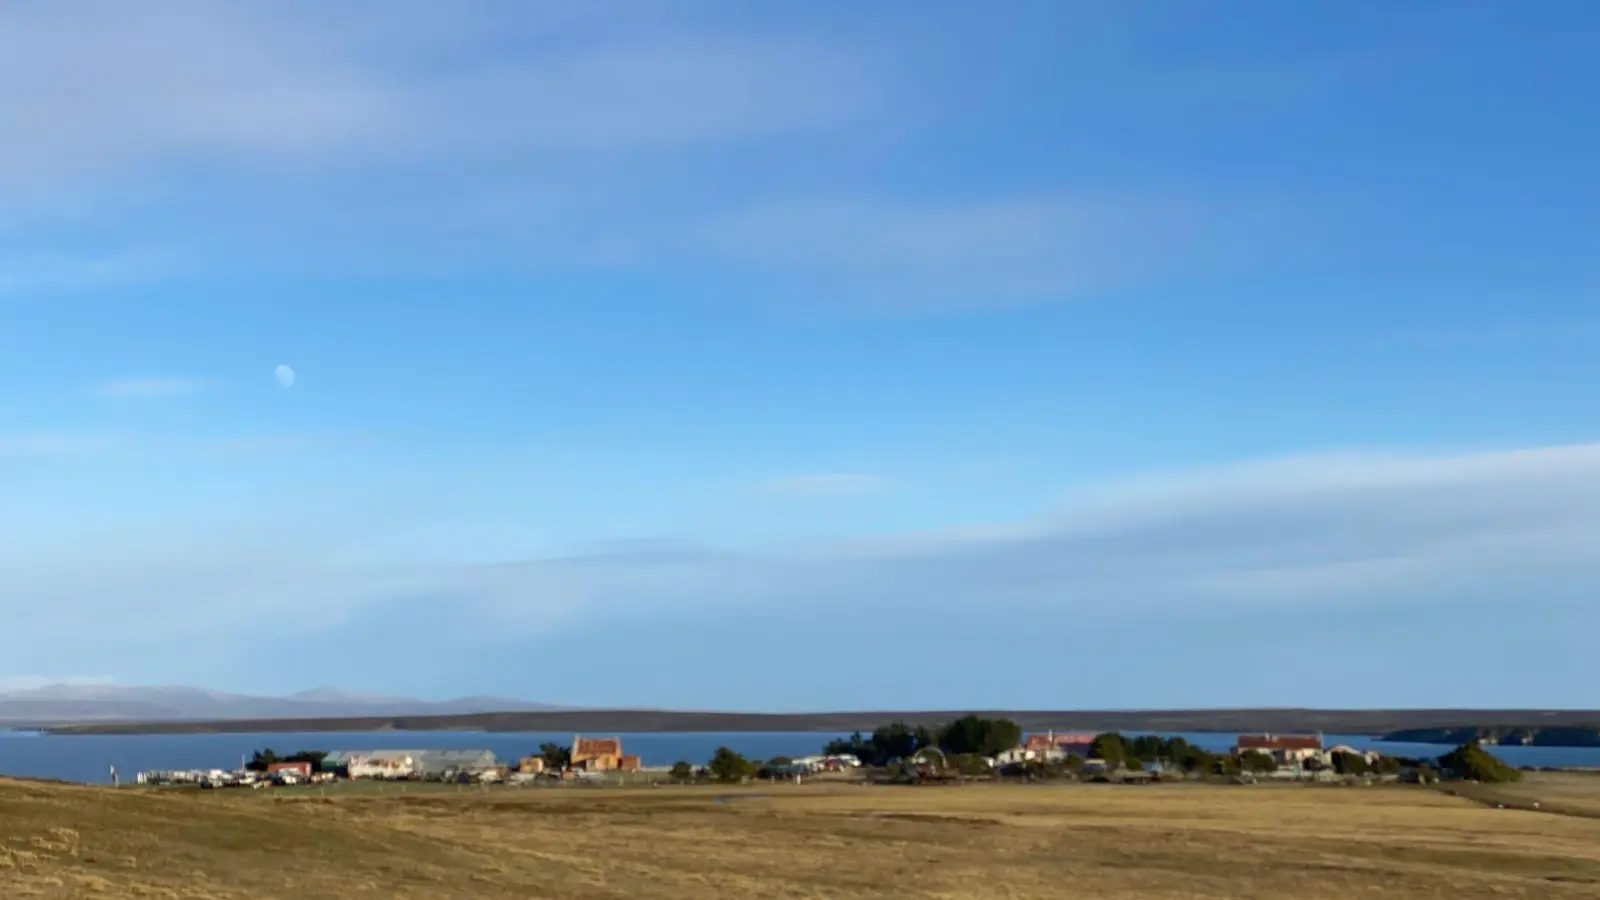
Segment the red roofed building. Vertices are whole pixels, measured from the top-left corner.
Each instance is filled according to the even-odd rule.
[[[1234,752],[1236,755],[1252,751],[1265,753],[1271,756],[1281,765],[1288,765],[1314,758],[1321,758],[1324,743],[1319,735],[1282,735],[1262,734],[1260,735],[1239,735]]]
[[[1049,757],[1055,757],[1073,754],[1086,758],[1090,756],[1090,749],[1096,735],[1091,733],[1057,733],[1053,732],[1029,735],[1024,744],[1023,749],[1031,753]]]
[[[591,771],[613,771],[623,768],[623,756],[620,738],[586,738],[575,735],[571,746],[570,763],[573,768]]]

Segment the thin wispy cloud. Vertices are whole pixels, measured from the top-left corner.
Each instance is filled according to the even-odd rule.
[[[781,282],[813,297],[811,303],[901,309],[974,306],[991,307],[1076,299],[1117,285],[1154,276],[1200,245],[1205,234],[1203,206],[1197,198],[1155,200],[1126,195],[931,202],[925,199],[882,197],[841,197],[774,202],[707,222],[701,232],[666,240],[679,253],[702,256],[761,275],[781,274]]]
[[[202,274],[225,258],[231,267],[393,271],[397,265],[438,269],[696,269],[684,282],[706,293],[730,282],[762,285],[764,301],[799,308],[918,310],[1066,301],[1151,276],[1192,255],[1196,202],[1107,191],[1093,198],[1008,188],[958,196],[888,195],[846,182],[822,198],[759,173],[789,171],[794,147],[830,147],[825,156],[849,158],[864,126],[910,133],[967,110],[930,105],[928,86],[948,65],[932,48],[884,53],[886,38],[848,38],[822,29],[714,26],[693,11],[587,4],[583,13],[544,4],[475,2],[446,17],[420,3],[387,4],[365,16],[298,2],[218,4],[173,0],[139,11],[76,2],[0,9],[0,76],[0,103],[16,137],[0,147],[0,214],[53,205],[39,195],[117,197],[119,215],[94,218],[111,235],[147,230],[116,225],[181,209],[207,228],[169,230],[201,264],[181,266],[127,250],[98,261],[28,236],[9,279],[0,265],[0,293],[51,292]],[[724,163],[736,157],[750,176],[730,181]],[[181,175],[198,163],[212,175],[195,185]]]
[[[583,629],[621,615],[638,622],[747,615],[802,608],[817,616],[867,609],[886,616],[928,607],[1077,623],[1182,620],[1218,624],[1265,615],[1378,615],[1413,608],[1449,618],[1458,607],[1514,595],[1556,617],[1581,614],[1600,585],[1600,444],[1452,457],[1395,457],[1367,462],[1273,461],[1133,485],[1042,520],[962,532],[730,551],[676,545],[646,553],[605,551],[484,566],[338,566],[305,554],[318,540],[309,514],[296,551],[281,541],[191,550],[180,557],[104,556],[91,569],[17,557],[0,570],[0,598],[29,598],[27,609],[0,638],[0,650],[19,654],[49,633],[62,661],[86,663],[79,648],[114,636],[132,646],[217,635],[266,649],[293,638],[288,630],[239,626],[263,608],[306,613],[291,630],[335,629],[419,606],[451,609],[459,622],[496,621],[493,637],[466,627],[450,640],[469,642]],[[118,604],[160,603],[164,615],[97,625],[112,594]]]
[[[462,15],[442,16],[417,4],[384,4],[382,17],[333,14],[306,3],[218,5],[178,0],[135,14],[104,4],[74,3],[0,11],[0,60],[62,88],[63,104],[31,104],[37,90],[9,79],[0,90],[0,107],[17,110],[16,138],[0,150],[0,159],[14,177],[82,177],[141,170],[188,158],[289,171],[462,155],[504,157],[531,151],[633,151],[776,135],[841,125],[870,111],[870,89],[856,62],[820,41],[667,27],[620,27],[603,15],[574,15],[534,4],[470,3]],[[544,38],[546,50],[537,54],[506,54],[507,37]],[[58,53],[69,46],[94,50],[86,66],[66,66]],[[420,58],[448,54],[431,65]]]
[[[103,397],[129,399],[147,399],[179,396],[197,393],[205,389],[207,385],[204,380],[185,378],[133,378],[111,380],[96,386],[93,392]]]
[[[877,492],[885,487],[884,480],[873,475],[846,473],[822,473],[818,474],[801,474],[779,477],[764,482],[759,486],[762,491],[769,494],[797,496],[848,496]]]

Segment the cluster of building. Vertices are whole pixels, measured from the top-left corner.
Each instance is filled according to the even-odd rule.
[[[1072,755],[1089,761],[1093,758],[1092,747],[1096,735],[1092,733],[1060,733],[1048,732],[1028,735],[1022,745],[1002,752],[995,757],[994,762],[996,766],[1012,765],[1024,762],[1037,761],[1058,762]]]
[[[340,774],[349,779],[407,780],[429,780],[440,781],[459,780],[490,781],[499,780],[503,773],[501,765],[492,750],[403,750],[335,751],[324,757],[321,768],[325,771]]]
[[[344,750],[327,753],[315,770],[310,762],[284,762],[271,764],[265,772],[250,769],[167,771],[143,772],[137,776],[139,785],[196,785],[202,787],[258,787],[327,782],[338,778],[398,781],[411,780],[484,783],[502,781],[525,781],[537,778],[588,778],[611,772],[639,772],[642,764],[638,756],[623,754],[621,738],[587,738],[575,734],[566,767],[551,769],[539,755],[523,758],[513,767],[502,764],[493,751],[472,749],[426,749]]]
[[[642,768],[639,756],[623,754],[621,739],[616,737],[600,738],[585,738],[580,735],[574,735],[565,769],[561,772],[548,772],[548,763],[542,756],[523,757],[519,762],[518,773],[524,775],[575,773],[638,772]]]
[[[168,770],[137,773],[136,782],[142,785],[191,785],[209,789],[232,787],[258,788],[319,783],[335,780],[336,776],[333,772],[313,771],[310,762],[272,763],[265,772],[243,768],[232,770],[215,769],[203,770]]]
[[[1262,753],[1272,758],[1281,769],[1297,769],[1313,763],[1332,767],[1336,755],[1347,755],[1361,758],[1370,765],[1376,763],[1382,754],[1372,751],[1361,751],[1346,745],[1324,747],[1322,735],[1284,735],[1261,734],[1239,736],[1233,749],[1235,756],[1251,752]]]
[[[1346,754],[1362,758],[1370,765],[1378,761],[1380,754],[1372,751],[1361,751],[1345,745],[1325,747],[1321,735],[1292,735],[1252,734],[1238,736],[1232,751],[1235,756],[1255,752],[1269,755],[1283,770],[1297,770],[1312,765],[1332,766],[1335,755]],[[996,766],[1010,765],[1030,761],[1059,762],[1072,755],[1084,760],[1088,769],[1105,768],[1105,762],[1095,758],[1092,748],[1097,734],[1085,732],[1049,732],[1028,735],[1022,745],[999,754],[993,761]]]

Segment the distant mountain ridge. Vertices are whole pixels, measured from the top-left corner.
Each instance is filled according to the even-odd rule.
[[[100,684],[59,684],[0,692],[0,726],[50,725],[82,723],[216,721],[268,718],[338,718],[384,716],[449,715],[560,710],[559,706],[509,698],[479,696],[433,701],[324,687],[280,697],[227,693],[180,686],[131,686]]]

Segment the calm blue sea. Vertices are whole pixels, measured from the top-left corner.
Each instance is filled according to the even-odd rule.
[[[59,736],[0,731],[0,775],[108,784],[110,766],[115,766],[124,780],[131,781],[135,772],[162,769],[233,768],[254,750],[269,748],[281,754],[302,750],[421,749],[488,749],[507,762],[532,753],[544,742],[569,743],[570,733],[386,732],[104,736]],[[646,766],[667,766],[681,759],[698,764],[708,761],[718,746],[727,746],[752,759],[816,754],[836,735],[824,733],[641,733],[621,735],[626,752],[639,755]],[[1600,748],[1507,747],[1490,748],[1513,766],[1600,767]],[[1326,745],[1343,744],[1400,756],[1431,757],[1451,749],[1441,745],[1384,743],[1365,736],[1324,735]],[[1194,733],[1181,735],[1194,744],[1219,753],[1233,747],[1235,734]]]

